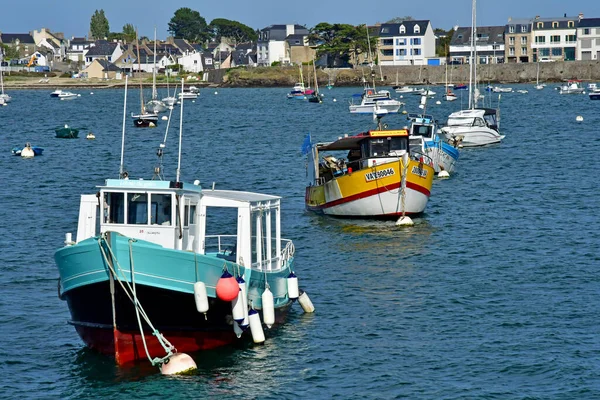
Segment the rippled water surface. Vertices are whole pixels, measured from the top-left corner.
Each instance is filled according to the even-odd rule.
[[[296,304],[287,324],[270,333],[264,346],[247,344],[192,355],[200,368],[194,376],[165,378],[146,362],[128,370],[116,367],[113,360],[86,349],[68,321],[68,306],[57,298],[57,272],[52,253],[62,245],[65,232],[76,232],[79,194],[92,192],[107,177],[118,177],[123,113],[123,90],[80,91],[82,97],[70,102],[50,98],[48,91],[11,91],[13,103],[0,109],[0,291],[0,394],[36,398],[244,398],[276,399],[289,398],[428,398],[432,399],[495,398],[585,399],[600,398],[600,319],[598,155],[600,151],[600,104],[582,96],[562,96],[550,87],[538,92],[529,87],[529,94],[504,93],[501,100],[501,129],[507,138],[499,146],[462,150],[457,173],[448,180],[435,182],[426,212],[412,228],[397,228],[394,223],[326,218],[304,212],[305,161],[299,150],[307,131],[315,140],[325,141],[373,127],[371,117],[348,114],[348,100],[359,88],[335,88],[326,92],[324,105],[285,100],[286,89],[206,89],[194,103],[185,101],[181,174],[185,180],[200,179],[204,187],[258,191],[284,196],[282,231],[296,244],[296,272],[318,311],[306,316]],[[131,176],[151,178],[156,149],[165,132],[166,121],[160,121],[159,128],[135,130],[127,118],[125,165]],[[175,178],[179,113],[176,108],[165,156],[166,178]],[[10,155],[10,149],[27,141],[45,148],[44,155],[27,161]],[[461,98],[453,103],[429,104],[429,111],[441,121],[467,101]],[[83,128],[77,140],[55,139],[53,129],[64,124]],[[132,87],[128,97],[128,113],[139,110],[139,91]],[[406,124],[401,114],[385,117],[391,128]],[[418,97],[407,95],[404,99],[410,112],[417,110]],[[96,141],[85,140],[86,132],[95,132]]]

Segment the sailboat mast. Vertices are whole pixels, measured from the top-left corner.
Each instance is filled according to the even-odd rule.
[[[156,84],[156,27],[154,30],[154,46],[153,51],[154,55],[153,62],[153,80],[152,95],[152,99],[156,99],[157,97]]]
[[[142,78],[141,73],[141,63],[139,47],[139,40],[137,34],[137,30],[136,32],[136,46],[137,50],[138,68],[138,73],[140,73],[140,80],[139,78],[140,86],[140,95],[141,109],[141,113],[144,114],[145,112],[143,96]]]
[[[129,76],[125,75],[125,86],[124,103],[123,114],[122,133],[121,154],[119,174],[119,178],[123,178],[124,166],[124,154],[125,132],[126,115],[127,103],[127,95],[128,81],[128,77]]]
[[[179,142],[178,159],[178,163],[176,175],[176,182],[180,181],[181,164],[182,142],[183,110],[184,102],[182,98],[180,109],[180,122],[179,131],[180,129],[179,136]],[[181,82],[181,93],[185,92],[184,91],[184,80],[182,77]]]
[[[373,91],[376,92],[375,83],[375,74],[373,70],[373,60],[370,42],[369,32],[367,23],[365,25],[367,37],[368,49],[369,58],[370,62],[371,76],[373,88]]]
[[[469,101],[468,107],[473,110],[474,106],[474,90],[473,86],[474,82],[474,63],[476,63],[475,46],[476,46],[475,37],[475,8],[476,6],[475,1],[477,0],[472,0],[472,18],[471,41],[469,69]]]

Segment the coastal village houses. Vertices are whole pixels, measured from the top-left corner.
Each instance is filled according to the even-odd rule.
[[[534,39],[532,42],[533,62],[548,60],[563,61],[561,60],[570,61],[576,59],[577,31],[577,25],[580,19],[583,15],[572,17],[565,17],[555,18],[545,18],[535,17],[532,23],[532,34]]]
[[[257,44],[257,66],[271,66],[274,62],[278,62],[282,64],[297,64],[310,61],[314,56],[314,49],[309,49],[307,37],[309,32],[306,27],[296,24],[290,24],[286,25],[272,25],[263,29],[259,32]],[[295,49],[292,53],[292,48],[301,46],[307,49]],[[291,59],[294,54],[294,60]]]
[[[600,18],[583,18],[579,20],[577,31],[577,53],[576,58],[579,60],[588,61],[593,60],[597,61],[600,60]]]
[[[116,61],[123,53],[123,48],[121,42],[109,42],[105,40],[96,40],[94,43],[90,44],[90,47],[85,56],[85,67],[89,66],[94,60],[99,59],[104,59],[110,62]]]
[[[379,27],[377,44],[378,50],[377,56],[381,65],[385,66],[388,65],[394,66],[405,65],[428,65],[428,59],[436,58],[436,38],[429,20],[410,20],[399,23],[387,24],[383,24]]]
[[[523,62],[530,62],[532,59],[531,35],[532,25],[532,19],[515,19],[509,18],[504,32],[505,36],[504,57],[506,62],[512,63]]]
[[[504,38],[505,26],[489,26],[487,27],[476,27],[476,34],[475,47],[477,55],[476,63],[481,64],[501,63],[504,62],[505,52],[505,40]],[[472,27],[459,27],[456,28],[451,40],[449,48],[449,57],[451,62],[456,63],[468,63],[471,55],[471,45]]]

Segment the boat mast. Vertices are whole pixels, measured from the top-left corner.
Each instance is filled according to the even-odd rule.
[[[125,88],[124,101],[123,114],[122,133],[121,154],[119,174],[119,178],[123,178],[124,168],[124,154],[125,132],[126,117],[127,99],[128,77],[129,76],[125,75]]]
[[[181,101],[180,111],[179,142],[178,159],[178,163],[176,177],[176,182],[180,182],[180,168],[181,164],[182,142],[182,136],[183,114],[183,108],[184,102],[183,97]],[[181,93],[185,92],[184,91],[184,80],[182,77],[181,82]]]
[[[157,99],[156,82],[156,27],[154,30],[154,46],[153,50],[154,54],[153,65],[153,80],[152,95],[152,99],[155,100]]]
[[[477,84],[477,57],[476,42],[477,38],[476,27],[476,0],[472,0],[472,23],[471,46],[471,61],[470,70],[471,72],[470,76],[469,93],[469,106],[472,110],[476,107],[477,103],[477,89],[472,86]]]
[[[373,88],[373,92],[375,93],[376,92],[375,83],[375,73],[373,69],[373,59],[371,49],[369,33],[367,24],[365,24],[366,31],[367,35],[368,49],[369,58],[370,62],[371,76]]]
[[[137,29],[136,32],[136,43],[137,51],[138,67],[138,71],[140,74],[140,81],[139,79],[140,85],[140,94],[141,110],[141,114],[144,114],[145,112],[144,102],[143,97],[142,76],[141,75],[141,63],[139,47],[139,40],[137,34]]]

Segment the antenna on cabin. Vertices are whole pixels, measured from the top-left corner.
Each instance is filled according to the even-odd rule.
[[[121,156],[120,162],[119,177],[121,179],[126,177],[124,170],[124,154],[125,132],[126,117],[127,101],[128,77],[126,74],[125,79],[125,90],[124,103],[123,114],[122,133]]]
[[[181,100],[180,115],[180,123],[179,142],[178,163],[177,171],[176,176],[176,182],[180,182],[180,171],[181,163],[182,141],[182,133],[183,117],[183,113],[184,99],[182,96]],[[181,93],[185,92],[184,91],[184,80],[182,77],[181,82]]]

